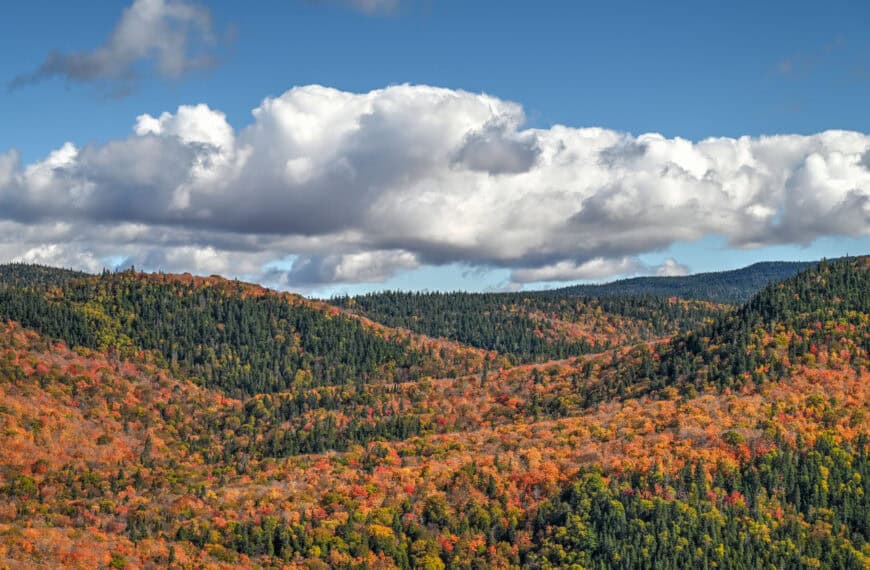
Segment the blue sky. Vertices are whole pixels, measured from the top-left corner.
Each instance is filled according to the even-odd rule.
[[[211,13],[213,42],[205,46],[214,64],[174,77],[163,77],[146,56],[134,64],[141,77],[123,85],[124,96],[117,96],[117,80],[74,81],[53,77],[0,92],[0,153],[16,148],[22,169],[69,141],[81,148],[128,137],[138,115],[174,112],[181,105],[203,103],[226,114],[226,121],[238,131],[255,122],[250,112],[266,97],[278,97],[292,87],[318,83],[344,92],[363,93],[397,84],[420,84],[486,94],[522,105],[526,127],[597,127],[638,135],[649,132],[696,141],[706,138],[789,134],[812,135],[832,128],[867,133],[870,127],[866,105],[870,91],[870,4],[863,2],[640,2],[398,1],[381,9],[366,10],[354,3],[282,0],[255,4],[225,1],[193,3]],[[60,3],[36,0],[7,6],[0,28],[0,77],[9,82],[40,67],[50,53],[89,52],[105,42],[129,2]],[[653,250],[629,252],[649,268],[671,257],[694,272],[730,268],[763,259],[805,259],[869,251],[870,239],[859,230],[847,235],[818,235],[756,248],[734,247],[734,239],[711,232],[690,241],[677,240]],[[485,288],[508,286],[517,261],[499,266],[486,256],[481,262],[460,258],[407,264],[384,278],[304,284],[318,294],[386,288]],[[302,251],[284,251],[282,256],[268,261],[271,267],[287,268]],[[544,279],[523,286],[547,286],[558,282]],[[113,257],[129,258],[129,245]]]

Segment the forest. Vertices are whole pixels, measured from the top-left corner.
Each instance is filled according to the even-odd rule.
[[[8,568],[238,568],[345,569],[868,568],[870,556],[870,257],[825,260],[761,283],[747,301],[647,291],[590,296],[556,291],[537,293],[384,293],[319,301],[217,277],[120,272],[91,275],[16,264],[0,269],[0,534],[0,560]]]
[[[700,301],[666,298],[650,295],[592,298],[578,298],[552,293],[409,293],[396,291],[331,299],[332,303],[391,326],[404,328],[433,337],[445,338],[483,349],[492,350],[509,357],[515,362],[544,361],[600,352],[616,346],[651,340],[690,330],[701,323],[729,310],[729,306]]]
[[[23,263],[12,263],[8,264],[0,264],[0,286],[11,286],[25,288],[52,286],[60,285],[74,279],[80,279],[88,276],[88,274],[78,271],[47,266]]]

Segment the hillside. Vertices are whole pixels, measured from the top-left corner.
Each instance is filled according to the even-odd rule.
[[[0,559],[11,568],[54,567],[295,568],[863,568],[870,562],[870,413],[870,265],[865,258],[827,261],[779,284],[770,285],[738,310],[708,313],[686,332],[675,317],[669,335],[631,343],[623,330],[610,333],[611,348],[558,360],[512,366],[504,356],[433,340],[367,321],[325,305],[224,280],[124,273],[42,292],[49,309],[22,313],[59,333],[80,330],[86,339],[94,318],[112,324],[108,345],[72,347],[9,322],[0,332],[0,487]],[[308,329],[351,339],[370,334],[436,360],[433,365],[454,365],[440,355],[467,354],[474,366],[434,379],[411,365],[383,381],[375,373],[363,382],[315,382],[277,386],[253,395],[207,379],[205,360],[190,359],[182,333],[161,329],[179,348],[175,358],[163,348],[142,350],[148,339],[135,322],[152,327],[170,319],[184,335],[223,339],[227,349],[244,346],[248,333],[219,333],[236,311],[245,316],[223,330],[257,320],[257,306],[269,315],[282,314],[273,302],[352,322],[356,325]],[[597,306],[590,321],[563,319],[583,327],[605,318],[635,322]],[[318,348],[324,367],[301,370],[326,371],[330,353]],[[236,367],[234,360],[216,360],[220,366]],[[80,329],[69,324],[83,315]]]
[[[701,323],[727,311],[728,307],[705,302],[658,298],[653,296],[588,299],[567,298],[557,294],[493,293],[408,293],[395,291],[332,299],[332,303],[390,326],[406,328],[425,335],[449,339],[511,357],[516,362],[534,362],[600,352],[608,348],[661,338],[692,329]]]
[[[645,346],[627,352],[607,370],[602,370],[597,382],[587,387],[600,400],[622,395],[658,394],[675,389],[690,396],[706,390],[739,389],[790,378],[795,365],[851,367],[858,371],[868,366],[867,355],[870,350],[867,322],[870,314],[870,274],[867,270],[867,258],[845,258],[819,264],[781,283],[770,284],[745,305],[689,332],[678,335],[652,350]]]
[[[607,297],[631,295],[646,295],[705,300],[717,303],[737,304],[744,303],[770,283],[782,281],[813,265],[815,262],[761,262],[736,270],[705,273],[683,276],[659,276],[630,278],[599,285],[577,285],[551,290],[545,293],[568,296],[597,297]]]
[[[214,278],[205,279],[188,276],[146,275],[129,271],[70,281],[49,289],[9,287],[0,291],[0,318],[18,322],[74,346],[81,346],[127,357],[146,350],[157,355],[161,363],[209,388],[217,388],[231,395],[246,395],[319,385],[401,381],[424,375],[442,376],[479,367],[485,357],[482,353],[418,339],[340,314],[336,309],[308,301],[296,295],[280,294],[255,286]]]
[[[831,261],[824,261],[781,283],[770,284],[734,314],[726,315],[709,325],[675,339],[659,363],[657,371],[659,385],[676,385],[699,388],[712,384],[720,388],[726,387],[737,388],[748,382],[756,384],[786,378],[791,366],[798,364],[816,365],[820,359],[826,364],[833,359],[838,366],[852,366],[857,370],[870,365],[867,360],[870,338],[867,328],[870,309],[870,258],[844,258]]]

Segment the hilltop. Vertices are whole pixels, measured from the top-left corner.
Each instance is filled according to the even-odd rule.
[[[426,339],[343,314],[338,309],[291,294],[274,292],[258,286],[214,277],[204,278],[187,275],[148,274],[126,271],[68,281],[51,288],[10,287],[0,290],[0,315],[67,343],[127,357],[148,351],[163,365],[207,387],[237,396],[322,385],[401,381],[424,375],[442,376],[480,368],[486,353]]]
[[[0,264],[0,286],[29,287],[54,286],[64,284],[74,279],[87,278],[89,274],[79,271],[36,264],[20,263],[11,263],[7,264]]]

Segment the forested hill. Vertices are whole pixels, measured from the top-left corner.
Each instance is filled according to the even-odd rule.
[[[780,283],[771,283],[742,307],[692,331],[676,336],[660,348],[654,359],[645,347],[627,355],[611,369],[602,372],[600,387],[607,393],[598,396],[598,400],[629,393],[659,392],[675,388],[681,393],[691,395],[707,390],[738,389],[791,378],[804,368],[850,368],[858,372],[870,364],[870,256],[823,261]]]
[[[11,263],[7,264],[0,264],[0,286],[30,287],[51,286],[61,285],[73,279],[88,277],[87,273],[78,271],[35,264],[19,263]]]
[[[545,294],[591,297],[605,297],[633,295],[673,296],[688,299],[698,299],[721,303],[740,304],[745,302],[771,282],[778,282],[788,278],[813,265],[816,262],[761,262],[736,270],[695,274],[686,276],[658,276],[630,278],[599,285],[578,285],[551,290]]]
[[[820,358],[857,369],[870,365],[870,256],[823,261],[780,283],[771,283],[736,312],[722,317],[713,323],[674,340],[659,365],[659,384],[675,383],[701,389],[708,384],[734,388],[750,381],[757,384],[770,380],[788,377],[792,366],[800,364],[815,366]]]
[[[599,398],[646,396],[651,392],[669,401],[694,402],[706,396],[718,406],[754,411],[748,403],[760,395],[769,399],[765,418],[755,423],[740,421],[718,435],[723,443],[747,457],[738,468],[705,474],[703,464],[686,460],[675,477],[654,468],[644,475],[618,473],[606,480],[597,469],[581,474],[569,488],[538,511],[536,547],[527,560],[529,568],[651,568],[647,561],[653,547],[658,568],[716,567],[735,568],[866,568],[868,564],[870,467],[867,426],[870,337],[870,257],[823,261],[781,283],[771,283],[737,311],[659,348],[653,355],[644,347],[601,369],[596,380],[607,394]],[[713,564],[703,545],[711,538],[709,522],[719,516],[719,563]],[[787,530],[787,519],[806,529],[840,528],[839,538]],[[813,432],[794,438],[784,437],[789,425],[814,422],[820,420]],[[692,413],[693,405],[682,405],[675,425],[680,426]],[[636,384],[618,392],[613,386],[628,377]],[[779,505],[763,516],[769,498]],[[852,386],[841,393],[832,386],[842,383]],[[710,437],[710,433],[695,432],[695,437]],[[659,538],[648,540],[653,527]],[[653,489],[669,488],[665,496]],[[736,530],[744,524],[756,530]]]
[[[473,360],[482,358],[471,350],[452,354],[438,346],[415,344],[410,336],[368,325],[333,308],[298,297],[224,279],[123,272],[65,281],[56,280],[52,288],[12,287],[0,288],[0,319],[17,322],[75,347],[80,346],[126,356],[148,350],[167,366],[193,378],[205,386],[238,396],[326,385],[409,380],[426,374],[438,376],[457,370],[468,371]]]
[[[334,298],[329,302],[392,327],[400,327],[434,337],[442,337],[506,355],[518,362],[541,361],[598,352],[606,348],[661,338],[688,331],[728,311],[725,304],[740,305],[771,283],[782,282],[814,264],[805,262],[763,262],[737,270],[678,277],[644,277],[622,280],[600,285],[581,285],[546,291],[513,293],[415,292],[392,291]]]
[[[599,299],[572,298],[557,294],[497,293],[420,293],[393,291],[358,296],[333,298],[331,302],[348,310],[393,327],[400,327],[433,337],[441,337],[507,355],[517,362],[542,361],[599,352],[611,347],[656,339],[691,330],[703,322],[727,311],[727,307],[701,301],[672,299],[650,296],[610,297]]]
[[[823,261],[782,282],[770,284],[743,306],[708,319],[691,330],[654,343],[641,343],[626,348],[607,351],[606,355],[579,358],[570,383],[552,384],[547,399],[541,402],[542,407],[556,409],[571,401],[587,408],[614,400],[641,397],[694,397],[700,394],[747,390],[804,376],[807,372],[832,369],[850,371],[859,376],[870,367],[870,256]]]

